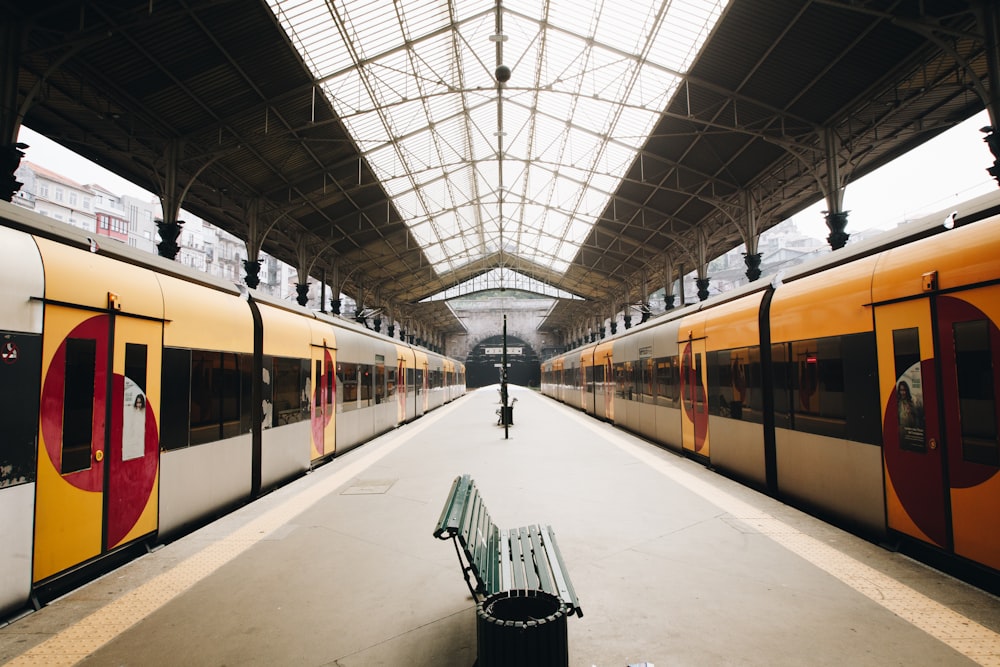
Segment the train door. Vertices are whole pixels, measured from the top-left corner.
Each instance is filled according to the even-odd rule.
[[[397,423],[401,424],[407,421],[407,394],[408,394],[406,377],[407,375],[407,365],[405,355],[400,351],[397,359],[396,378]]]
[[[157,418],[160,399],[162,346],[162,321],[117,314],[114,294],[110,295],[107,315],[50,304],[46,306],[46,325],[43,344],[43,376],[35,534],[34,582],[40,581],[154,532],[157,528],[158,438]]]
[[[335,439],[336,371],[332,349],[326,346],[324,340],[324,346],[312,346],[312,379],[313,395],[311,415],[311,425],[312,443],[311,460],[316,460],[334,454],[336,443]]]
[[[706,389],[707,372],[705,360],[706,352],[706,340],[702,339],[689,339],[681,344],[680,386],[682,405],[682,446],[684,450],[703,457],[709,457],[710,451],[708,428],[708,409]]]
[[[884,408],[883,447],[888,525],[892,529],[992,567],[1000,567],[1000,534],[982,528],[991,523],[1000,497],[1000,451],[998,444],[997,387],[1000,380],[1000,332],[996,324],[996,308],[998,288],[992,287],[956,296],[940,296],[880,306],[876,310],[880,382]]]

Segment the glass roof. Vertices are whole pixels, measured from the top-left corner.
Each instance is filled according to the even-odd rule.
[[[428,258],[438,275],[484,259],[490,267],[537,265],[564,274],[674,94],[729,0],[548,0],[508,0],[492,5],[464,0],[269,0],[271,7]],[[512,70],[508,83],[499,85],[494,75],[500,63]]]
[[[506,289],[528,292],[533,294],[570,300],[583,300],[581,297],[557,288],[507,268],[495,268],[420,301],[425,302],[450,299],[485,291]]]

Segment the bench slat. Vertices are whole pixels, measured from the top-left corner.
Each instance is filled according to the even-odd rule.
[[[522,527],[518,529],[523,561],[525,580],[525,588],[530,589],[539,589],[539,583],[535,567],[530,536],[527,527]]]
[[[579,601],[568,575],[556,539],[555,533],[550,524],[545,531],[546,553],[555,557],[549,559],[554,578],[559,592],[559,597],[565,602],[571,606],[570,613],[576,613],[580,618],[584,615],[579,605]]]
[[[463,547],[468,547],[474,528],[474,522],[478,516],[478,506],[481,501],[478,492],[473,484],[469,488],[468,495],[462,506],[462,515],[459,524],[458,537]]]
[[[511,566],[513,585],[513,589],[526,589],[525,573],[523,563],[524,556],[522,550],[520,539],[520,533],[518,529],[511,529],[510,534]]]
[[[545,550],[541,537],[539,525],[530,525],[528,529],[535,561],[535,567],[540,589],[548,593],[558,596],[558,592],[553,583],[548,555]]]
[[[500,574],[499,588],[493,592],[512,590],[513,586],[511,563],[512,557],[510,542],[510,530],[500,530],[499,535],[500,556],[498,562],[498,566]]]
[[[485,560],[485,553],[484,530],[490,521],[481,497],[477,494],[475,506],[475,515],[471,525],[469,538],[470,540],[470,550],[473,554],[473,563],[478,581],[483,581],[482,573]]]

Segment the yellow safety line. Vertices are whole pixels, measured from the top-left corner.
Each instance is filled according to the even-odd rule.
[[[298,493],[227,536],[220,539],[166,571],[104,606],[7,663],[11,667],[42,665],[49,667],[68,667],[76,664],[256,544],[369,467],[395,450],[450,412],[446,406],[388,436],[390,442],[346,465],[321,482]]]
[[[981,665],[1000,666],[1000,635],[909,587],[889,576],[804,533],[763,511],[717,488],[619,435],[614,428],[588,420],[584,424],[627,453],[798,555],[928,634]]]

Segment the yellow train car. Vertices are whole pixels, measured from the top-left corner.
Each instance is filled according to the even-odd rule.
[[[0,414],[6,427],[0,452],[0,515],[4,528],[0,551],[0,614],[14,613],[32,598],[42,602],[160,541],[219,515],[423,412],[464,393],[464,366],[433,353],[402,345],[352,322],[309,311],[107,239],[97,247],[84,232],[0,201]]]
[[[634,329],[546,361],[547,374],[554,379],[578,358],[582,364],[583,410],[681,452],[740,480],[870,538],[899,540],[904,546],[915,545],[1000,581],[1000,534],[994,528],[1000,500],[1000,264],[1000,193],[992,193],[890,232],[824,256],[764,282],[660,316]],[[559,398],[559,382],[548,381],[542,392]]]

